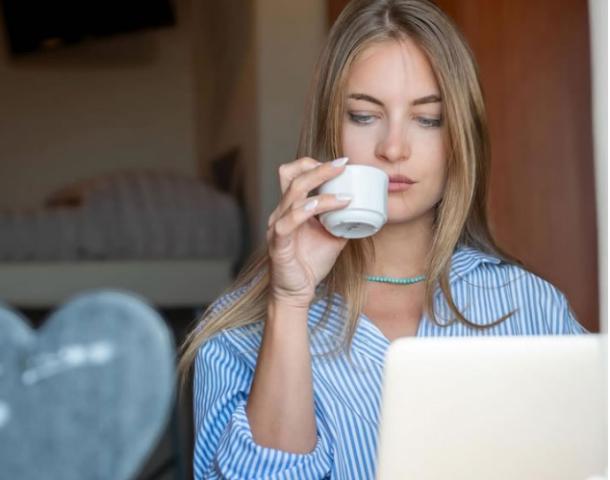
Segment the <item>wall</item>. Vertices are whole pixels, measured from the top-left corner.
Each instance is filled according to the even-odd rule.
[[[69,182],[122,168],[164,168],[190,175],[197,175],[192,68],[192,54],[186,17],[190,8],[190,0],[178,0],[178,27],[125,34],[14,61],[9,58],[4,31],[0,31],[0,208],[33,206],[39,203],[47,194]]]
[[[608,30],[607,26],[608,14],[608,7],[607,0],[589,0],[589,15],[591,39],[593,134],[594,140],[594,159],[596,186],[596,194],[597,216],[599,277],[600,331],[607,333],[608,329],[608,259],[607,255],[608,241],[608,172],[607,165],[608,159],[607,138],[608,132],[608,99],[607,95],[608,79]]]
[[[240,160],[243,164],[246,183],[247,211],[252,231],[254,246],[261,246],[265,241],[267,218],[278,202],[280,197],[277,169],[280,164],[294,160],[307,92],[313,72],[314,64],[326,32],[325,0],[310,0],[306,2],[287,2],[279,0],[232,0],[227,2],[193,2],[193,49],[196,76],[195,80],[197,144],[200,152],[200,170],[204,176],[209,175],[209,162],[237,146],[240,150]]]
[[[247,205],[247,213],[252,227],[257,224],[259,216],[259,187],[257,104],[257,50],[254,0],[233,0],[224,2],[212,2],[194,1],[192,5],[193,61],[195,68],[195,90],[197,145],[200,171],[205,178],[210,174],[210,161],[235,148],[239,148],[240,161],[244,170]]]
[[[257,224],[258,240],[262,241],[265,237],[268,217],[279,201],[280,193],[277,171],[280,164],[289,162],[295,159],[300,128],[307,94],[315,63],[326,34],[326,2],[322,0],[311,0],[300,2],[287,2],[283,0],[257,0],[256,6],[257,84],[259,142],[258,146],[260,199],[259,203],[261,216]]]

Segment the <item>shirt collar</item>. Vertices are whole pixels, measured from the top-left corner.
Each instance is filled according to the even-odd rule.
[[[459,245],[455,250],[452,256],[449,277],[450,284],[463,277],[478,268],[482,264],[487,263],[498,264],[502,262],[501,259],[490,254],[485,253],[472,247],[463,245]]]

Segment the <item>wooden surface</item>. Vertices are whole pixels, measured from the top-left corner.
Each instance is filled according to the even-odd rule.
[[[593,166],[589,41],[587,1],[581,0],[437,0],[437,4],[455,20],[473,50],[479,66],[488,112],[492,150],[492,167],[490,184],[489,215],[492,230],[499,244],[522,261],[532,270],[547,279],[566,294],[580,322],[591,331],[599,331],[598,304],[596,217]],[[329,25],[348,1],[329,0]]]
[[[30,309],[45,308],[60,305],[75,295],[87,290],[116,289],[136,293],[157,307],[169,308],[174,307],[199,307],[209,303],[218,297],[233,279],[232,266],[235,260],[231,258],[194,259],[156,260],[131,260],[19,262],[0,262],[0,289],[2,300],[11,306]]]

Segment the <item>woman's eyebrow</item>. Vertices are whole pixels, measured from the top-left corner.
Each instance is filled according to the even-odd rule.
[[[413,106],[431,103],[437,103],[442,101],[441,97],[436,94],[432,94],[412,100],[411,105]],[[383,102],[367,94],[361,93],[353,93],[348,96],[349,99],[362,100],[367,101],[380,106],[384,106]]]

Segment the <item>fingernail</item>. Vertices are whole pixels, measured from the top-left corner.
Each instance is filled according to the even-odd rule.
[[[351,195],[347,194],[339,193],[341,194],[336,194],[335,196],[338,201],[347,201],[352,200],[353,197]]]
[[[336,159],[331,162],[334,167],[340,167],[345,165],[348,161],[349,160],[348,157],[342,157]]]
[[[306,211],[310,211],[314,209],[315,209],[318,204],[318,199],[314,199],[305,204],[304,209]]]

